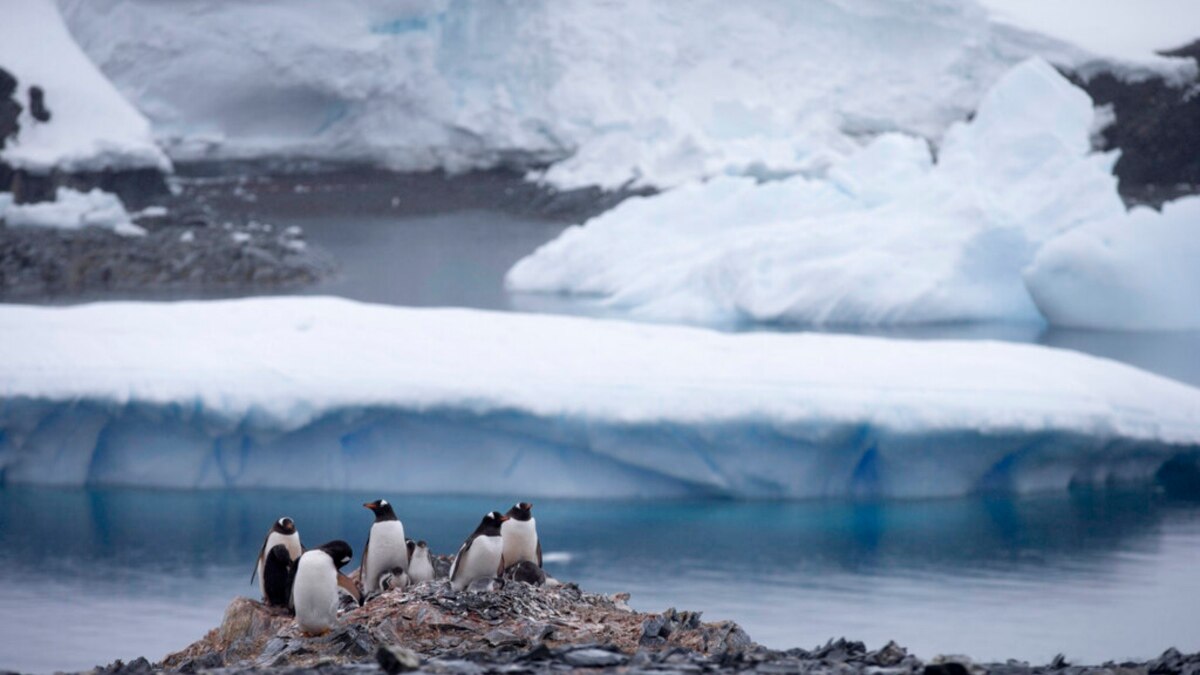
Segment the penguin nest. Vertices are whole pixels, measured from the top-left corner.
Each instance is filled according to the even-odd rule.
[[[370,660],[381,645],[400,645],[428,658],[448,657],[487,660],[536,648],[600,643],[630,654],[641,649],[682,647],[708,655],[752,646],[750,639],[734,622],[701,623],[698,614],[669,610],[662,614],[636,613],[625,604],[628,594],[606,596],[583,592],[573,584],[542,586],[496,580],[479,590],[454,591],[445,581],[428,582],[402,591],[389,591],[342,615],[340,627],[323,636],[311,637],[301,635],[290,616],[245,598],[235,599],[227,609],[222,625],[198,642],[164,660],[162,668],[188,670],[187,663],[205,665],[304,666],[322,663],[351,663]]]

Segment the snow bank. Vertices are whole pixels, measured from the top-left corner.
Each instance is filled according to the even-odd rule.
[[[10,197],[0,201],[0,221],[9,226],[43,227],[74,230],[86,227],[104,227],[124,236],[140,236],[146,234],[144,229],[134,224],[118,196],[95,188],[85,193],[61,186],[56,190],[56,201],[14,205]]]
[[[1043,242],[1076,226],[1125,213],[1110,169],[1115,156],[1089,154],[1089,135],[1094,115],[1090,99],[1040,59],[1031,59],[1007,72],[985,96],[973,121],[954,125],[947,133],[935,165],[925,141],[897,134],[884,135],[833,168],[825,179],[794,178],[761,184],[749,178],[721,178],[645,198],[631,200],[579,227],[573,227],[517,264],[506,278],[511,290],[599,295],[607,306],[652,319],[711,323],[784,322],[815,324],[903,324],[984,320],[1040,321],[1020,274]]]
[[[910,341],[814,334],[726,334],[693,328],[467,310],[425,310],[366,305],[332,298],[263,298],[232,301],[172,303],[109,303],[69,308],[0,306],[0,464],[5,482],[183,487],[297,487],[573,496],[724,495],[760,497],[957,495],[982,490],[1029,491],[1147,480],[1170,458],[1200,451],[1200,390],[1111,361],[1043,347],[978,341]]]
[[[71,171],[154,168],[169,172],[171,163],[153,141],[148,120],[129,104],[80,49],[67,30],[53,0],[13,0],[5,3],[0,21],[0,66],[13,74],[19,81],[19,99],[25,109],[18,120],[21,127],[18,139],[0,152],[0,161],[38,173],[46,173],[56,169]],[[31,84],[42,87],[51,117],[47,123],[36,122],[31,115],[26,92]]]
[[[1011,65],[1036,52],[1062,65],[1092,62],[1097,56],[1056,40],[996,26],[979,4],[960,0],[815,0],[803,3],[769,0],[747,2],[652,0],[535,0],[515,2],[350,2],[297,4],[288,0],[268,0],[235,6],[216,0],[183,3],[146,0],[61,0],[66,18],[84,49],[153,122],[178,157],[301,154],[323,157],[382,160],[399,169],[490,167],[512,161],[557,161],[542,178],[560,186],[646,184],[664,187],[727,173],[766,176],[821,170],[854,149],[863,134],[898,131],[939,139],[948,125],[974,110],[984,91]]]
[[[1048,320],[1055,325],[1086,328],[1159,330],[1200,329],[1200,197],[1191,197],[1165,204],[1161,213],[1141,206],[1124,215],[1077,228],[1045,244],[1024,276],[1032,297]]]

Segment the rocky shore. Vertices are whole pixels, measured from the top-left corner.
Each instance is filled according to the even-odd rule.
[[[232,601],[221,624],[195,643],[154,665],[142,657],[128,663],[119,661],[92,671],[98,675],[148,675],[152,673],[186,673],[296,675],[315,673],[339,675],[415,672],[443,675],[534,674],[573,672],[692,674],[731,673],[853,675],[1200,675],[1200,653],[1185,655],[1172,649],[1150,662],[1076,666],[1061,657],[1042,667],[1011,660],[1004,663],[976,663],[964,656],[937,656],[925,662],[894,643],[870,650],[861,642],[839,639],[813,649],[772,650],[756,644],[735,622],[702,622],[700,614],[672,609],[656,614],[634,612],[627,604],[627,594],[607,596],[588,593],[571,584],[536,586],[512,580],[483,580],[458,593],[443,581],[428,582],[404,591],[390,591],[344,613],[340,628],[318,637],[300,635],[288,613],[242,597]]]

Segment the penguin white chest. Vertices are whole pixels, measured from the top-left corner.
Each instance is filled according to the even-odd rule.
[[[496,576],[499,568],[503,551],[502,536],[478,536],[472,542],[470,546],[459,559],[456,559],[452,583],[455,589],[461,590],[470,584],[473,580],[481,578],[491,578]]]
[[[503,540],[504,565],[510,566],[523,560],[528,560],[538,564],[537,548],[538,542],[535,519],[531,517],[528,521],[521,521],[513,519],[505,521],[501,526],[501,532]]]
[[[267,593],[263,576],[263,571],[265,559],[274,546],[282,544],[286,547],[293,561],[298,559],[303,552],[298,533],[284,534],[272,530],[268,536],[260,558],[257,564],[257,576],[263,596],[266,597]]]
[[[364,572],[363,585],[365,593],[378,590],[380,577],[386,572],[396,567],[407,570],[408,566],[408,555],[404,529],[402,523],[398,520],[375,522],[371,528]]]
[[[301,630],[307,633],[321,633],[334,627],[337,622],[338,596],[337,571],[333,560],[326,552],[319,550],[305,552],[299,559],[292,592],[297,624]]]

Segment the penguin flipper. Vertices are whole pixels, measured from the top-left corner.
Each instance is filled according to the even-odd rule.
[[[367,579],[367,571],[370,537],[370,532],[369,530],[367,539],[363,547],[361,561],[359,569],[359,580],[364,592],[369,592],[374,590],[375,582]]]
[[[541,544],[539,537],[537,544],[536,551],[538,568],[543,568],[543,557]]]
[[[503,555],[501,555],[499,564],[496,576],[499,577],[503,577],[506,567],[505,560]]]
[[[355,600],[358,606],[362,606],[363,602],[362,595],[354,581],[339,571],[337,578],[337,582],[338,586],[347,591]]]
[[[460,563],[468,552],[474,537],[466,539],[453,560],[449,576],[451,582],[455,581],[456,574],[459,568]]]
[[[270,538],[272,532],[269,530],[266,536],[265,536],[253,569],[250,583],[253,583],[256,577],[259,565],[263,563],[266,552],[266,545]]]

